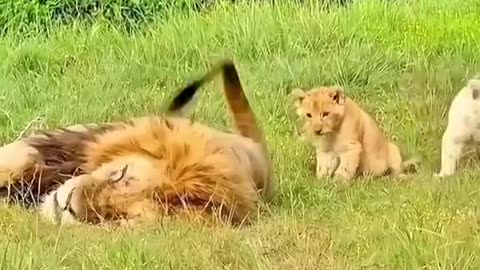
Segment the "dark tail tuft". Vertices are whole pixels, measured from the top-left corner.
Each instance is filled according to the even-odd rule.
[[[193,81],[186,86],[180,89],[177,93],[173,99],[169,104],[167,110],[169,112],[176,112],[182,110],[187,105],[194,99],[195,95],[202,86],[206,83],[213,79],[214,76],[221,71],[227,66],[235,72],[234,66],[233,62],[229,60],[226,60],[215,66],[201,78]]]
[[[170,104],[167,111],[172,112],[180,110],[184,107],[190,102],[192,101],[197,91],[202,85],[204,81],[200,79],[193,82],[186,87],[180,90],[179,92],[170,103]]]

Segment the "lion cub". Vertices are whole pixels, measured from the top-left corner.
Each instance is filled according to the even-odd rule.
[[[480,79],[476,78],[469,80],[466,86],[459,91],[451,103],[448,115],[448,125],[442,137],[441,154],[441,167],[440,172],[435,176],[444,177],[456,174],[456,168],[461,157],[469,146],[475,146],[480,144]]]
[[[402,156],[398,147],[386,138],[375,121],[352,100],[345,96],[343,88],[336,86],[331,87],[320,87],[305,91],[301,89],[294,89],[291,94],[295,105],[296,113],[304,120],[303,134],[313,139],[316,149],[316,178],[327,176],[338,176],[346,180],[350,180],[359,174],[364,175],[389,175],[398,176],[406,171],[406,162],[402,162]]]

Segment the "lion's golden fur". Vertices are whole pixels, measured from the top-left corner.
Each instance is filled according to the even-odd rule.
[[[296,112],[303,122],[303,134],[312,139],[316,147],[317,166],[316,171],[317,177],[336,176],[349,180],[358,175],[380,175],[389,174],[395,176],[402,174],[406,171],[406,167],[411,161],[406,162],[402,161],[402,156],[398,147],[392,142],[388,140],[374,119],[352,100],[344,94],[344,88],[333,86],[331,87],[318,87],[306,91],[298,88],[293,90],[291,94],[295,106]]]
[[[247,222],[254,218],[257,205],[260,199],[270,199],[273,194],[273,172],[262,132],[256,125],[253,113],[247,102],[233,64],[227,62],[219,72],[223,70],[225,93],[239,134],[223,132],[186,118],[173,116],[155,116],[135,118],[127,121],[100,125],[80,125],[64,129],[36,133],[28,137],[0,148],[0,186],[4,188],[3,195],[9,198],[25,197],[27,189],[33,197],[30,203],[42,199],[40,211],[48,220],[64,222],[76,221],[94,223],[119,220],[152,219],[173,215],[182,217],[210,219],[218,217],[232,224]],[[187,95],[172,112],[186,105],[191,97]],[[196,91],[207,79],[182,92]]]
[[[235,144],[243,137],[227,138],[205,126],[182,119],[168,119],[157,117],[150,117],[136,120],[130,125],[126,125],[108,132],[98,137],[96,141],[88,143],[85,150],[87,160],[83,169],[94,178],[89,185],[82,185],[83,193],[77,193],[82,199],[74,198],[73,204],[75,212],[91,220],[96,218],[96,212],[100,212],[103,216],[130,219],[140,215],[154,216],[188,210],[204,210],[209,207],[222,207],[225,214],[234,222],[240,222],[247,218],[248,214],[255,209],[258,198],[253,177],[252,167],[262,164],[262,160],[249,160],[250,151],[241,144]],[[111,173],[120,169],[128,164],[126,173],[119,182],[102,181],[109,178]]]

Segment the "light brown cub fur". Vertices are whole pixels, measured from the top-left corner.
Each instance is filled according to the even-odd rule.
[[[167,110],[169,114],[178,114],[191,100],[200,87],[221,71],[223,75],[225,96],[233,117],[236,132],[223,132],[198,122],[194,123],[186,118],[169,115],[135,118],[122,122],[81,126],[38,133],[0,148],[0,184],[4,187],[3,196],[18,199],[28,193],[33,193],[33,202],[41,201],[41,213],[48,220],[63,223],[81,222],[96,223],[107,221],[153,219],[165,216],[175,216],[184,218],[209,220],[219,218],[224,221],[234,224],[251,221],[255,216],[255,210],[260,199],[270,200],[273,195],[274,182],[273,169],[262,129],[257,125],[254,114],[246,98],[236,70],[232,62],[226,61],[200,79],[193,82],[179,92]]]
[[[337,176],[348,180],[353,178],[357,175],[379,175],[390,174],[396,177],[404,172],[407,164],[402,161],[402,157],[398,147],[386,138],[374,120],[352,100],[345,96],[342,87],[320,87],[305,91],[301,89],[294,89],[291,94],[293,98],[296,112],[304,122],[303,128],[303,135],[313,139],[316,149],[316,176],[319,178],[327,176]]]

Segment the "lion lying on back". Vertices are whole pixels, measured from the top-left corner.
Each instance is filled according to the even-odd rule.
[[[403,161],[399,148],[385,137],[375,121],[351,99],[345,96],[342,87],[320,87],[306,91],[296,88],[291,93],[298,116],[304,120],[303,133],[312,138],[316,148],[316,176],[319,178],[327,176],[337,176],[344,179],[349,180],[358,175],[373,175],[377,176],[387,174],[398,176],[406,172],[410,165],[415,165],[413,161]]]
[[[172,102],[168,110],[171,114],[180,112],[193,98],[200,87],[222,71],[224,82],[224,91],[238,134],[222,132],[199,123],[194,123],[188,119],[174,116],[158,116],[138,118],[102,125],[82,125],[72,128],[41,132],[0,148],[0,185],[3,189],[3,195],[10,199],[23,199],[32,194],[30,203],[40,202],[41,214],[49,220],[64,223],[82,222],[93,223],[124,220],[154,219],[169,215],[174,215],[190,219],[210,220],[219,218],[233,224],[247,222],[253,218],[260,198],[268,200],[273,196],[273,172],[263,133],[256,123],[255,117],[246,98],[234,65],[228,61],[213,69],[202,78],[193,82],[181,91]]]

